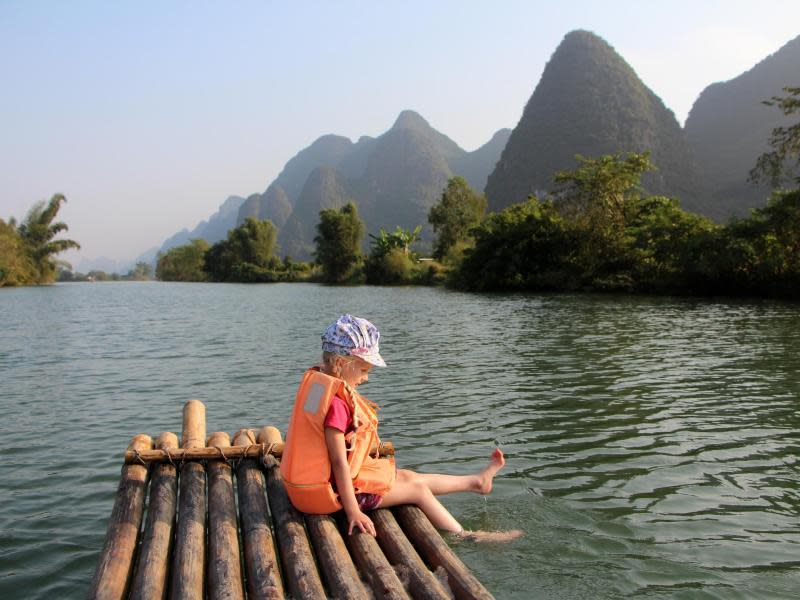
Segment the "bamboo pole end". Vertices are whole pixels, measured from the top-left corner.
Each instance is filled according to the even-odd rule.
[[[162,432],[158,437],[154,446],[159,449],[168,449],[170,450],[178,448],[178,438],[176,434],[172,432]]]
[[[128,450],[137,451],[141,451],[148,450],[152,449],[153,445],[153,441],[151,437],[146,434],[140,433],[133,437],[128,447]]]
[[[280,431],[275,426],[265,426],[260,429],[257,436],[258,443],[267,444],[279,443],[282,442],[282,436]]]
[[[190,400],[185,403],[183,411],[183,426],[181,440],[181,446],[184,448],[191,448],[204,447],[206,438],[206,407],[200,400]]]
[[[207,441],[207,447],[226,448],[231,446],[230,439],[229,435],[225,432],[213,432],[209,437]]]
[[[247,446],[256,444],[256,438],[255,433],[252,429],[242,428],[234,434],[233,439],[233,446]]]
[[[205,414],[205,410],[206,408],[204,404],[201,400],[197,399],[189,399],[184,405],[184,411],[191,408],[191,410],[202,410],[203,414]]]

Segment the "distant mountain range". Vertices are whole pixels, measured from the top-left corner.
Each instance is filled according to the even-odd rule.
[[[448,179],[455,175],[462,175],[475,188],[482,189],[510,134],[510,130],[500,130],[483,146],[472,152],[465,151],[449,138],[431,127],[425,119],[415,112],[408,110],[402,112],[389,130],[377,138],[363,136],[355,143],[342,136],[324,135],[292,158],[263,194],[250,196],[239,210],[238,223],[242,223],[246,217],[270,218],[280,230],[278,242],[282,254],[303,259],[309,259],[314,248],[313,239],[320,209],[340,207],[352,200],[357,204],[369,232],[375,233],[381,226],[393,229],[397,225],[410,229],[420,225],[426,226],[423,239],[431,239],[427,226],[427,212],[437,202]]]
[[[193,230],[184,229],[166,239],[158,251],[165,252],[170,249],[188,243],[191,239],[202,238],[212,244],[226,238],[229,229],[236,227],[238,212],[245,199],[239,196],[231,195],[224,201],[216,213],[207,220],[202,221]]]
[[[424,240],[431,241],[426,212],[438,199],[449,177],[463,175],[474,189],[486,191],[491,211],[525,199],[529,193],[544,194],[553,189],[553,171],[575,167],[575,153],[590,157],[616,152],[649,151],[658,171],[646,175],[642,184],[649,193],[678,197],[685,208],[722,221],[765,203],[768,189],[747,183],[747,174],[766,145],[772,129],[787,121],[778,110],[760,102],[780,93],[782,87],[800,85],[800,36],[734,80],[709,85],[695,103],[683,130],[672,113],[607,42],[587,30],[568,33],[551,58],[514,131],[502,129],[476,151],[467,152],[414,111],[403,111],[389,130],[376,138],[363,136],[356,142],[338,135],[324,135],[290,159],[276,179],[262,193],[243,198],[231,195],[214,215],[191,231],[183,230],[164,241],[161,252],[200,236],[213,244],[248,216],[271,220],[279,229],[279,252],[300,259],[310,259],[319,210],[339,207],[353,199],[371,234],[381,227],[425,225]]]

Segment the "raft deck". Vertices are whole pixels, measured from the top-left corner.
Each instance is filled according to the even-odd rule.
[[[90,599],[225,598],[367,599],[374,598],[407,599],[494,598],[454,553],[418,507],[410,505],[370,511],[378,536],[355,532],[348,537],[343,512],[332,515],[301,514],[291,505],[283,486],[278,467],[283,445],[279,430],[267,425],[258,432],[242,428],[231,440],[227,433],[214,433],[206,439],[205,405],[194,399],[184,405],[181,445],[174,433],[162,433],[155,442],[145,434],[135,436],[128,447],[104,545],[89,592]],[[383,454],[394,454],[389,444],[378,449]]]

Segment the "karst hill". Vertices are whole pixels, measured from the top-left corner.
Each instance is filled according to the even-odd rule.
[[[565,36],[547,64],[541,78],[525,108],[521,120],[513,130],[499,162],[489,178],[486,188],[490,211],[524,200],[530,194],[542,194],[553,190],[553,173],[558,170],[575,168],[575,154],[591,157],[620,152],[650,152],[652,161],[659,170],[644,177],[643,185],[651,193],[680,197],[684,207],[693,210],[702,210],[698,179],[684,135],[673,114],[654,93],[645,86],[625,60],[604,40],[589,31],[573,31]]]
[[[800,35],[746,72],[731,80],[712,84],[705,88],[693,105],[685,125],[685,132],[703,178],[709,199],[710,215],[723,222],[733,215],[742,216],[751,208],[763,205],[770,191],[766,185],[756,185],[748,181],[748,175],[759,155],[768,149],[768,140],[773,128],[789,124],[788,119],[776,108],[762,104],[773,96],[783,95],[783,87],[800,85]]]

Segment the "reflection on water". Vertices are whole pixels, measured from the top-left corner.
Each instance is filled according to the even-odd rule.
[[[94,568],[113,500],[122,451],[133,434],[180,430],[181,405],[189,398],[202,398],[208,407],[209,431],[274,424],[285,430],[295,386],[303,369],[317,360],[318,337],[330,320],[345,310],[367,316],[379,325],[388,368],[374,373],[362,390],[382,407],[382,435],[395,443],[402,466],[462,474],[480,468],[497,442],[510,458],[490,497],[450,496],[443,500],[467,528],[523,528],[524,538],[496,548],[451,540],[457,551],[498,598],[791,598],[800,587],[800,500],[797,457],[800,446],[800,307],[792,304],[609,296],[482,296],[413,288],[329,288],[310,285],[219,285],[110,283],[61,285],[39,289],[0,290],[0,411],[0,597],[83,597]]]

